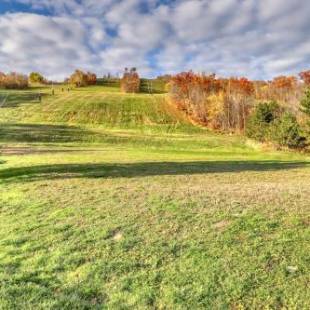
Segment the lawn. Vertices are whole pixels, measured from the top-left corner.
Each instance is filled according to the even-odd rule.
[[[303,154],[265,150],[241,137],[215,134],[191,125],[182,114],[170,107],[162,100],[164,95],[120,95],[116,90],[99,87],[65,92],[58,88],[54,97],[50,93],[50,89],[42,89],[42,103],[38,102],[35,94],[38,90],[14,92],[0,112],[0,309],[310,309],[309,266],[310,157]]]

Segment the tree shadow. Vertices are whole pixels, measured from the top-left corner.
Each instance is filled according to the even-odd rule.
[[[84,128],[78,126],[64,125],[20,123],[0,123],[0,143],[14,143],[18,142],[25,143],[59,143],[63,144],[78,143],[94,143],[92,142],[101,143],[106,143],[116,145],[132,145],[136,146],[139,145],[143,146],[147,145],[156,146],[162,146],[164,142],[152,138],[155,136],[124,135],[114,134],[110,132],[107,133],[95,131]]]
[[[92,139],[98,135],[97,133],[77,127],[73,126],[57,125],[33,124],[0,123],[0,142],[39,142],[43,143],[54,142],[79,142],[84,141],[88,139]]]
[[[12,108],[20,106],[21,104],[32,103],[40,103],[39,97],[39,93],[29,92],[18,91],[13,93],[8,93],[8,97],[7,95],[5,102],[1,106],[1,108]],[[41,98],[47,96],[47,94],[45,93],[41,93]],[[5,96],[3,93],[0,98],[0,103]]]
[[[154,176],[181,175],[223,173],[253,171],[261,172],[287,170],[301,168],[310,166],[310,162],[256,161],[199,161],[197,162],[154,162],[132,163],[116,163],[94,164],[71,164],[41,165],[37,166],[13,168],[0,170],[0,180],[7,180],[11,179],[15,180],[30,181],[56,179],[85,178],[128,178]]]
[[[2,146],[4,147],[0,147],[0,155],[3,156],[27,155],[39,154],[43,154],[70,153],[74,153],[79,152],[77,153],[86,152],[103,152],[107,150],[99,149],[94,149],[90,148],[84,149],[75,148],[75,147],[69,149],[67,148],[63,148],[55,149],[54,147],[50,148],[41,148],[29,146],[21,146],[23,147],[17,146],[18,147],[12,146],[14,147],[8,146]],[[5,163],[4,161],[0,162],[1,163]]]

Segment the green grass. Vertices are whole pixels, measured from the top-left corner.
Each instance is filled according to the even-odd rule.
[[[310,159],[308,155],[288,152],[265,151],[248,143],[242,137],[213,134],[192,125],[182,115],[168,109],[162,100],[156,101],[160,108],[146,95],[122,95],[104,88],[96,87],[62,93],[60,88],[52,98],[48,89],[41,89],[45,94],[41,103],[37,102],[32,90],[25,92],[14,92],[5,106],[0,111],[0,309],[309,309],[309,259]],[[120,110],[121,117],[112,116]],[[88,113],[95,110],[93,117]]]
[[[166,93],[166,91],[165,87],[167,82],[163,80],[159,79],[145,79],[143,77],[140,81],[140,92],[149,94],[147,93],[161,94]],[[101,85],[107,87],[113,88],[117,91],[120,87],[120,79],[115,79],[111,78],[113,79],[98,79],[97,81],[98,85]]]
[[[183,114],[167,103],[164,99],[164,95],[157,94],[153,95],[145,94],[125,94],[118,92],[116,88],[110,87],[97,86],[85,88],[75,89],[68,92],[66,87],[63,92],[61,87],[57,87],[53,97],[50,88],[45,88],[28,91],[15,92],[13,91],[0,91],[0,101],[7,93],[9,95],[0,115],[0,120],[6,121],[8,117],[12,120],[26,122],[32,122],[69,123],[89,125],[99,125],[111,128],[137,129],[164,132],[184,131],[188,132],[189,130],[198,131],[187,119]],[[43,93],[42,100],[40,103],[36,94],[41,91]]]
[[[166,81],[158,79],[141,79],[140,84],[140,91],[147,93],[151,92],[154,93],[160,94],[161,93],[166,93]]]

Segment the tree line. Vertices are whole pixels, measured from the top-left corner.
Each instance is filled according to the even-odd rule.
[[[297,148],[301,149],[307,146],[307,136],[309,141],[310,97],[310,70],[299,73],[299,78],[292,76],[279,76],[270,81],[251,81],[246,78],[218,78],[214,75],[198,74],[191,72],[185,72],[172,76],[168,84],[169,100],[180,109],[184,111],[190,119],[208,128],[228,132],[239,132],[264,143],[271,143],[280,147]]]
[[[25,75],[13,72],[7,74],[0,72],[0,88],[11,89],[23,89],[27,88],[29,84],[28,81],[28,77]]]
[[[183,111],[194,122],[211,129],[226,132],[237,132],[262,142],[274,144],[291,148],[304,148],[309,140],[310,124],[310,70],[301,72],[298,76],[279,76],[270,81],[252,81],[244,77],[219,78],[214,74],[198,74],[191,71],[177,74],[160,76],[155,79],[166,84],[166,92],[168,92],[168,100],[179,109]],[[27,88],[32,83],[49,84],[50,82],[37,72],[33,72],[28,76],[16,73],[5,74],[0,72],[0,87],[4,88],[21,89]],[[141,88],[141,80],[136,68],[125,68],[123,75],[119,80],[118,85],[123,92],[130,93],[138,93]],[[64,82],[79,87],[96,85],[98,81],[96,74],[76,69]]]

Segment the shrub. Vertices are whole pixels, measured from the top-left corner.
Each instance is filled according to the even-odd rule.
[[[80,70],[76,70],[70,77],[69,79],[69,83],[75,85],[77,87],[82,87],[87,86],[87,76],[84,72]]]
[[[310,139],[310,87],[305,93],[305,94],[301,101],[301,111],[308,117],[308,121],[307,126],[308,124],[307,133],[308,139]],[[310,76],[310,72],[309,70],[309,74]]]
[[[302,136],[301,129],[295,116],[288,112],[283,112],[280,107],[276,102],[267,102],[258,104],[249,119],[246,130],[246,135],[249,137],[262,142],[271,142],[280,147],[285,147],[299,149],[306,147],[306,140],[304,136]]]
[[[30,73],[29,77],[29,81],[32,83],[44,83],[46,82],[45,78],[39,73],[37,72],[34,72]]]
[[[2,73],[0,75],[0,87],[3,87],[7,89],[24,89],[28,87],[28,77],[22,74],[18,74],[18,73],[13,72],[6,75]]]
[[[123,76],[121,80],[121,90],[126,93],[138,93],[140,89],[140,78],[136,70],[136,68],[131,68],[129,71],[128,68],[125,68],[125,70]]]
[[[252,138],[261,142],[265,142],[270,139],[269,134],[270,128],[275,120],[275,119],[279,117],[280,111],[280,106],[274,101],[271,102],[259,103],[254,110],[249,119],[247,123],[246,130],[246,135],[250,138]]]
[[[310,117],[310,88],[305,92],[305,96],[302,98],[301,103],[301,108],[302,112],[306,114],[306,115]]]
[[[308,71],[304,71],[299,74],[300,78],[302,79],[305,84],[305,85],[310,86],[310,70],[306,70]]]
[[[300,127],[295,116],[288,112],[285,112],[282,116],[274,121],[270,129],[270,137],[272,141],[276,144],[281,147],[285,147],[299,149],[306,147],[306,140],[304,136],[302,136]]]
[[[77,87],[83,87],[91,85],[95,85],[97,81],[97,77],[96,74],[89,72],[86,73],[80,70],[76,70],[70,77],[68,81],[69,83],[74,85]]]
[[[3,88],[5,77],[6,79],[6,75],[2,72],[0,72],[0,88],[2,86]]]
[[[89,72],[87,72],[87,81],[88,85],[96,85],[97,83],[97,78],[96,74]]]

